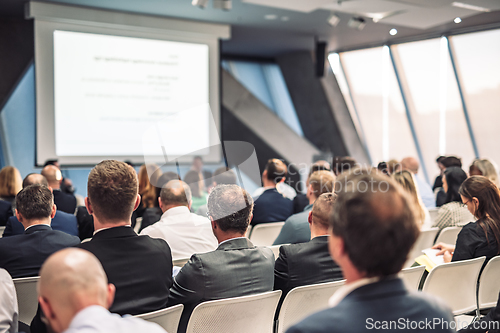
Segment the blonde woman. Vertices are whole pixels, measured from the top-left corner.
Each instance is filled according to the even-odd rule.
[[[500,184],[497,167],[491,162],[487,159],[475,159],[469,169],[469,175],[471,176],[480,175],[485,177],[489,179],[496,185],[500,188]]]
[[[22,179],[20,174],[18,170],[14,167],[10,166],[6,166],[0,170],[0,226],[5,226],[8,218],[13,215],[13,213],[15,210],[15,198],[17,194],[22,188]]]
[[[423,204],[418,193],[418,190],[413,174],[406,170],[402,171],[397,171],[392,174],[392,178],[398,182],[406,191],[412,199],[417,209],[417,217],[420,229],[422,230],[430,228],[432,221],[431,223],[430,215],[427,209]]]

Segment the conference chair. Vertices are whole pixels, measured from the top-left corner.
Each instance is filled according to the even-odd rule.
[[[484,256],[478,258],[442,264],[437,266],[431,270],[424,283],[422,291],[433,295],[444,300],[450,307],[454,315],[464,314],[477,309],[476,292],[477,283],[479,272],[484,262],[486,257]]]
[[[178,327],[179,322],[181,317],[184,306],[181,304],[171,307],[135,316],[144,320],[155,323],[159,325],[169,333],[177,333]]]
[[[291,326],[292,326],[311,314],[319,311],[328,308],[328,302],[331,296],[341,287],[345,284],[345,280],[331,282],[297,287],[291,290],[286,296],[282,304],[279,314],[277,325],[277,333],[283,333]]]
[[[491,259],[486,265],[484,269],[481,274],[479,281],[478,296],[478,307],[477,315],[479,316],[479,310],[495,307],[497,303],[500,291],[500,283],[499,279],[500,273],[500,256],[496,256]]]
[[[462,229],[462,227],[447,227],[443,229],[442,229],[437,238],[435,243],[437,244],[441,242],[443,243],[450,244],[456,244],[456,242],[458,235]]]
[[[422,250],[432,247],[437,234],[440,228],[430,228],[432,229],[422,230],[409,254],[408,259],[403,268],[407,268],[411,267],[414,262],[416,258],[422,255]]]
[[[254,226],[250,234],[249,240],[256,246],[272,246],[272,245],[279,234],[285,222],[274,222],[272,223],[264,223]]]
[[[424,266],[419,266],[415,267],[412,267],[403,269],[400,273],[399,275],[404,282],[408,290],[413,290],[418,291],[418,288],[420,284],[421,279],[426,267]]]
[[[276,261],[278,259],[279,255],[279,250],[282,245],[288,245],[286,244],[282,244],[280,245],[273,245],[268,247],[273,251],[273,253]]]
[[[19,321],[29,325],[36,314],[38,306],[37,283],[41,277],[37,276],[38,277],[17,278],[13,280],[15,286],[17,297],[18,303],[19,317]]]
[[[2,238],[4,231],[6,227],[4,226],[0,226],[0,238]]]
[[[189,320],[186,333],[220,333],[224,332],[239,333],[273,333],[274,319],[274,314],[281,295],[281,290],[268,292],[254,295],[209,301],[199,304],[193,311]]]

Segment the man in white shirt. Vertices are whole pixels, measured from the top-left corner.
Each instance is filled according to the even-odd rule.
[[[70,333],[118,332],[122,333],[133,332],[166,333],[163,329],[156,324],[147,322],[140,319],[128,316],[122,317],[116,314],[111,314],[108,310],[114,299],[115,287],[109,284],[105,273],[98,259],[88,251],[74,248],[70,248],[57,252],[49,257],[42,267],[38,289],[40,304],[48,322],[54,332],[59,333],[63,332]]]
[[[170,246],[173,260],[189,258],[196,253],[203,253],[215,250],[219,244],[212,231],[210,220],[206,217],[201,216],[190,212],[192,197],[189,186],[185,182],[178,180],[172,180],[167,183],[161,191],[159,201],[159,206],[163,213],[160,221],[142,230],[141,235],[149,235],[150,237],[164,239]]]
[[[15,287],[12,279],[8,272],[4,269],[0,269],[0,332],[10,333],[14,333],[18,331],[18,310],[17,297]]]

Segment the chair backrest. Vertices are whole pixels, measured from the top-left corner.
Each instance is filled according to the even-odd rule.
[[[6,227],[4,226],[0,226],[0,238],[2,238],[3,234],[4,231]]]
[[[331,282],[297,287],[291,290],[286,296],[283,302],[279,313],[277,333],[285,332],[289,327],[297,323],[309,315],[316,312],[327,308],[329,299],[337,290],[345,284],[345,280]]]
[[[285,222],[274,222],[272,223],[267,223],[259,224],[253,227],[249,238],[252,243],[256,246],[271,246],[279,234],[281,229]]]
[[[408,290],[418,290],[419,285],[424,271],[426,267],[424,266],[418,266],[416,267],[412,267],[403,269],[400,273],[399,276],[401,277],[405,284]]]
[[[430,218],[433,224],[436,220],[438,215],[439,208],[433,208],[428,210],[429,212]]]
[[[442,243],[451,244],[456,244],[457,237],[460,232],[462,229],[462,227],[446,227],[440,232],[436,240],[436,244],[442,242]]]
[[[251,234],[252,226],[253,225],[249,225],[245,234],[245,237],[249,238],[250,234]]]
[[[283,244],[281,245],[277,245],[269,246],[269,247],[273,252],[275,259],[276,260],[278,259],[279,255],[279,250],[282,245],[285,245]]]
[[[210,301],[199,304],[193,311],[189,320],[186,333],[219,333],[223,332],[240,333],[272,333],[274,325],[274,314],[281,295],[281,290],[246,296]]]
[[[454,315],[463,314],[476,309],[476,289],[479,272],[486,257],[483,256],[478,258],[442,264],[437,266],[431,270],[424,283],[422,291],[429,293],[441,298],[449,305]]]
[[[135,316],[144,320],[155,323],[159,325],[169,333],[177,333],[179,323],[184,307],[181,303],[178,305],[163,309],[148,313]]]
[[[173,260],[173,266],[183,267],[189,260],[191,258],[183,258],[179,259]]]
[[[40,277],[29,277],[27,278],[21,278],[13,279],[14,285],[15,285],[18,303],[19,315],[19,321],[29,325],[31,322],[37,311],[38,306],[37,287],[37,283]]]
[[[432,229],[422,230],[413,247],[410,251],[407,262],[405,263],[404,268],[409,268],[414,263],[416,258],[423,254],[422,250],[432,247],[437,234],[439,230],[438,228],[430,228]]]
[[[480,278],[479,282],[478,295],[478,308],[483,309],[495,307],[497,303],[500,291],[500,283],[499,279],[500,275],[500,256],[496,256],[489,261],[482,272]]]

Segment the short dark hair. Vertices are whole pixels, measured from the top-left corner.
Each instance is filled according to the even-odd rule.
[[[448,189],[446,193],[446,199],[444,203],[457,202],[461,203],[462,201],[459,193],[459,189],[463,182],[467,179],[467,175],[463,169],[457,166],[453,166],[445,169],[443,177],[445,177],[447,183]]]
[[[87,186],[88,198],[96,215],[111,222],[125,220],[130,221],[136,199],[138,192],[138,178],[134,169],[126,163],[114,160],[104,160],[95,166],[89,173]]]
[[[338,196],[330,222],[333,234],[343,239],[345,250],[353,264],[359,271],[365,273],[368,277],[393,275],[400,271],[407,259],[409,253],[419,234],[415,216],[415,208],[402,187],[389,178],[377,172],[372,174],[352,174],[347,177],[344,187],[337,192]]]
[[[43,167],[45,167],[49,165],[56,165],[57,162],[58,164],[58,160],[56,159],[50,159],[52,160],[48,160],[44,163]]]
[[[276,183],[280,182],[281,180],[287,176],[287,168],[285,164],[282,160],[277,159],[273,158],[275,159],[269,159],[266,164],[265,169],[267,172],[267,179]]]
[[[325,193],[331,193],[334,188],[336,178],[334,174],[330,171],[323,170],[321,171],[317,171],[312,174],[309,178],[309,184],[312,188],[313,193],[316,198]]]
[[[462,163],[460,158],[453,156],[448,156],[446,157],[439,162],[446,168],[454,166],[462,168]]]
[[[227,184],[236,184],[237,182],[235,173],[230,169],[226,167],[219,167],[221,168],[216,169],[213,175],[214,182],[218,185]]]
[[[161,188],[160,198],[163,205],[183,205],[188,206],[192,199],[191,191],[189,185],[182,181],[174,179],[170,181]]]
[[[250,222],[250,218],[253,208],[254,203],[252,198],[247,191],[237,185],[218,185],[213,188],[208,198],[207,209],[208,207],[208,213],[221,229],[223,231],[233,230],[241,233],[245,233]]]
[[[24,188],[30,185],[36,184],[40,184],[48,187],[49,185],[47,180],[43,175],[36,173],[30,173],[25,177],[23,181],[22,186]]]
[[[447,158],[445,157],[447,156],[439,156],[436,160],[437,163],[441,163],[443,159]]]
[[[332,166],[333,172],[337,175],[338,175],[345,171],[348,171],[355,167],[357,163],[355,159],[349,156],[337,156],[333,158],[332,162]]]
[[[54,203],[53,195],[49,188],[45,185],[39,184],[33,184],[22,189],[16,196],[16,209],[24,218],[28,220],[46,218],[50,217],[51,215]]]

